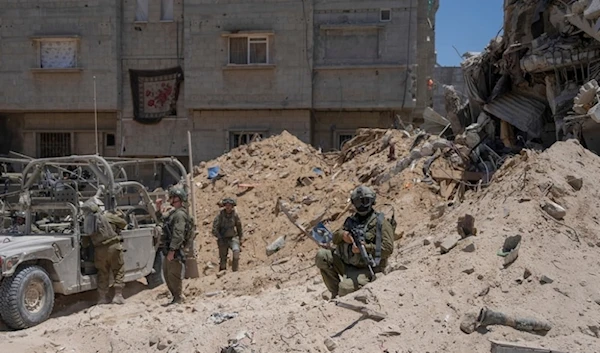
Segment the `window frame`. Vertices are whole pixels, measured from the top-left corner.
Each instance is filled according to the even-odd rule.
[[[61,71],[65,72],[76,71],[81,71],[80,61],[81,55],[81,47],[80,43],[81,39],[79,35],[67,35],[65,36],[36,36],[30,38],[35,42],[36,50],[36,67],[32,68],[32,70],[37,71]],[[74,66],[66,68],[42,68],[42,42],[75,42],[75,51]]]
[[[259,138],[264,139],[268,137],[268,130],[256,129],[251,130],[228,130],[228,144],[229,150],[239,147],[243,145],[247,145],[252,138],[257,134],[263,135]],[[241,136],[246,135],[247,137],[247,142],[242,144],[235,144],[238,139],[235,137],[237,135]]]
[[[174,22],[175,18],[175,5],[174,0],[161,0],[160,5],[161,5],[160,12],[160,22]],[[164,1],[170,1],[171,5],[171,18],[169,19],[164,18],[165,13],[164,10]]]
[[[269,35],[263,34],[245,34],[243,35],[232,35],[228,36],[227,41],[227,46],[228,50],[227,52],[228,56],[227,61],[227,65],[234,66],[250,66],[271,65],[270,60],[270,52]],[[247,64],[237,64],[231,62],[231,38],[244,38],[246,41],[246,56]],[[261,40],[260,44],[265,44],[266,48],[266,61],[263,63],[252,63],[250,59],[250,52],[251,39]]]
[[[104,133],[104,148],[107,149],[116,149],[117,142],[116,135],[117,134],[110,132],[106,132],[108,133]],[[108,142],[109,135],[112,135],[113,137],[114,143],[113,145],[109,145]]]
[[[145,5],[145,9],[146,19],[139,19],[137,18],[138,10],[138,1],[136,0],[135,5],[134,19],[134,23],[148,23],[149,21],[149,9],[150,5],[149,4],[149,0],[146,0]]]
[[[335,130],[334,133],[334,144],[333,148],[336,150],[341,151],[344,143],[355,137],[356,137],[356,131],[354,130]],[[351,137],[343,142],[340,141],[341,138],[346,136],[351,136]]]
[[[380,19],[379,17],[380,22],[391,22],[392,18],[392,9],[390,8],[383,8],[381,9],[380,10]],[[383,19],[383,14],[385,11],[389,11],[389,19]]]
[[[42,156],[42,152],[44,149],[42,146],[42,135],[57,135],[62,134],[60,135],[68,136],[69,152],[63,156],[72,155],[75,149],[75,132],[59,131],[48,131],[44,130],[42,131],[36,131],[36,145],[37,155],[40,158],[49,158],[62,157],[58,156],[50,157]]]

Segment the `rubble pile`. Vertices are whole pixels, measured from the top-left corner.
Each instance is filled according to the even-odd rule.
[[[446,108],[453,133],[457,136],[467,131],[476,132],[483,143],[500,155],[523,148],[547,148],[554,142],[575,138],[592,151],[599,152],[600,114],[598,107],[598,80],[600,76],[600,36],[596,23],[600,17],[600,0],[579,0],[575,1],[505,1],[504,36],[493,39],[483,53],[467,58],[462,64],[465,79],[468,101],[462,101],[451,86],[446,87]]]

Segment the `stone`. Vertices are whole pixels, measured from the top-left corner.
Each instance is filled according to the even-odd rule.
[[[428,237],[423,240],[423,245],[426,246],[431,244],[433,239],[432,237]]]
[[[474,243],[471,243],[467,245],[461,250],[464,252],[471,253],[475,251],[475,247]]]
[[[582,190],[581,189],[583,185],[583,180],[580,176],[576,175],[569,175],[565,178],[567,179],[567,183],[576,191]]]
[[[331,293],[329,291],[325,291],[321,293],[321,295],[322,299],[327,301],[331,299]]]
[[[226,271],[224,270],[220,271],[216,274],[217,279],[218,278],[219,278],[223,277],[226,273]]]
[[[162,340],[160,340],[157,345],[157,349],[161,351],[167,348],[168,346],[167,342],[166,342]]]
[[[425,142],[421,147],[421,156],[425,157],[433,155],[434,151],[434,148],[432,144],[428,142]]]
[[[360,294],[362,295],[357,295],[353,298],[357,301],[361,302],[365,304],[368,304],[369,300],[368,301],[368,296],[364,294]]]
[[[433,145],[434,150],[442,149],[451,147],[452,145],[448,140],[441,138],[440,138],[431,142],[432,147]]]
[[[549,284],[554,282],[555,281],[550,278],[544,275],[542,275],[539,280],[541,284]]]
[[[467,334],[471,334],[472,333],[476,330],[477,326],[477,315],[473,313],[469,313],[465,315],[461,321],[460,326],[461,331]]]
[[[558,220],[562,220],[566,215],[566,210],[561,206],[551,201],[547,201],[542,207],[544,211],[546,211],[549,215]]]
[[[594,302],[599,305],[600,305],[600,297],[599,299],[595,299]]]
[[[469,275],[475,272],[475,269],[473,267],[469,267],[469,268],[464,269],[462,272],[468,275]]]
[[[462,238],[458,235],[453,234],[447,237],[441,242],[440,247],[440,253],[443,254],[447,253],[457,245],[457,244],[461,239]]]
[[[417,160],[421,158],[422,157],[421,150],[418,148],[414,148],[410,153],[410,159],[413,160]]]
[[[523,276],[523,279],[525,279],[529,278],[532,274],[530,270],[526,268],[525,268]]]
[[[476,235],[476,229],[474,225],[475,220],[473,216],[468,214],[464,215],[466,216],[460,217],[459,218],[457,224],[457,230],[459,235],[463,238],[465,238],[469,236]]]
[[[286,171],[281,173],[280,172],[279,177],[280,179],[284,179],[288,177],[290,174],[290,172]]]
[[[332,338],[328,337],[327,337],[324,342],[324,343],[326,347],[329,351],[333,351],[337,348],[337,344]]]
[[[156,337],[151,337],[149,340],[149,346],[151,347],[155,345],[159,342],[159,339]]]

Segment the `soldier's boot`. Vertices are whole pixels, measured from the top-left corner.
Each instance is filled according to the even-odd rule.
[[[239,261],[240,253],[239,251],[235,251],[233,254],[232,263],[232,270],[233,272],[237,272],[239,268]]]
[[[179,295],[174,296],[170,304],[180,304],[184,302],[186,298],[185,295],[181,294]]]
[[[108,291],[103,290],[99,290],[97,291],[98,295],[98,303],[99,305],[108,304],[110,303],[110,301],[108,297]]]
[[[123,288],[121,287],[115,287],[115,294],[112,301],[112,304],[116,304],[121,305],[125,303],[125,300],[122,294]]]
[[[223,259],[220,260],[219,271],[225,271],[226,269],[227,261],[226,257],[223,261]]]

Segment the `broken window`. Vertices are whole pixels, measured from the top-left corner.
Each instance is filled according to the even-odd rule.
[[[72,154],[71,147],[71,133],[39,133],[39,150],[40,158],[59,157],[64,156],[68,156]]]
[[[263,139],[266,133],[264,132],[230,132],[230,149],[232,149],[248,143],[258,141]]]
[[[173,21],[174,17],[173,2],[173,0],[162,0],[161,3],[161,21]]]
[[[355,136],[352,134],[338,134],[337,137],[337,142],[336,140],[337,147],[340,151],[342,148],[344,143],[352,139]]]
[[[136,2],[136,6],[135,21],[138,22],[147,22],[148,20],[148,0],[137,0]]]
[[[380,12],[380,21],[383,22],[387,22],[391,21],[391,9],[381,9]]]
[[[40,64],[40,68],[54,69],[77,68],[77,40],[69,38],[61,39],[63,38],[54,38],[50,39],[44,39],[39,42]]]
[[[231,37],[229,40],[229,63],[238,65],[253,64],[268,64],[268,37],[255,37],[251,36],[249,37]]]

